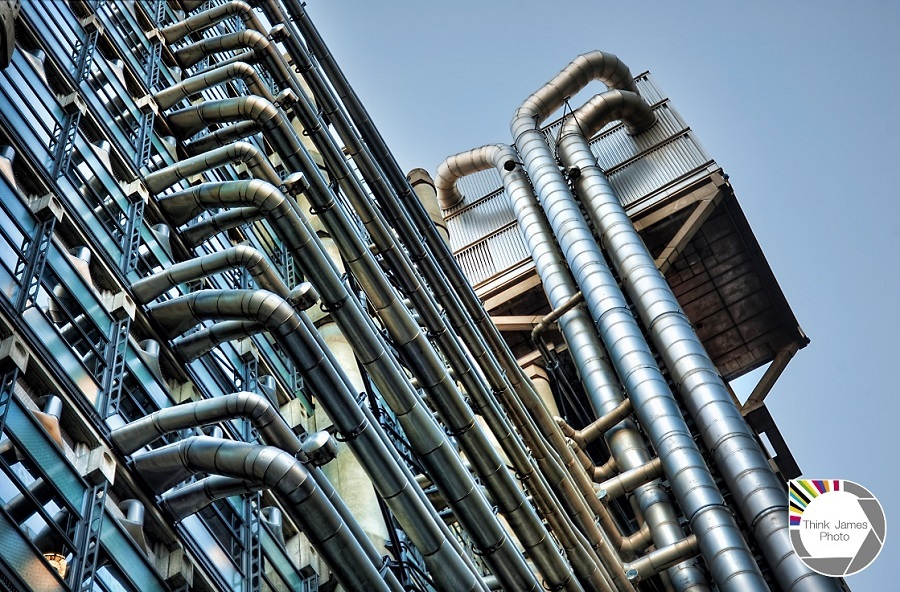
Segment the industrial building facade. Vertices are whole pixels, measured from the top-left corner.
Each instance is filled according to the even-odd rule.
[[[819,576],[801,563],[789,544],[785,480],[800,473],[764,404],[765,395],[792,356],[808,342],[777,285],[725,176],[646,73],[635,78],[614,55],[595,51],[580,57],[523,103],[514,117],[511,143],[481,147],[450,158],[434,173],[400,170],[299,0],[27,0],[0,3],[0,559],[0,590],[125,592],[334,590],[794,591],[847,590],[843,581]],[[596,79],[609,89],[557,122],[548,121],[567,98]],[[727,382],[770,364],[748,401],[737,401]]]

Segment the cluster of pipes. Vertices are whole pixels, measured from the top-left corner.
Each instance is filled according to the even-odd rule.
[[[627,67],[609,53],[584,54],[524,102],[513,118],[514,146],[491,145],[451,157],[440,168],[435,186],[444,208],[462,198],[454,186],[459,177],[492,167],[499,170],[552,307],[562,307],[557,319],[598,421],[580,432],[555,421],[507,347],[298,0],[256,0],[272,29],[267,31],[250,5],[234,0],[198,13],[203,1],[181,0],[189,17],[160,31],[185,71],[213,54],[218,62],[154,96],[190,158],[146,175],[145,184],[186,245],[197,246],[224,230],[265,219],[309,283],[288,287],[261,254],[243,245],[186,261],[136,283],[132,291],[186,361],[195,359],[220,343],[265,331],[275,339],[424,560],[435,589],[450,591],[477,590],[635,592],[641,581],[662,573],[668,587],[680,591],[717,590],[743,592],[769,589],[678,408],[676,394],[692,417],[751,534],[783,591],[837,591],[837,584],[806,569],[790,548],[784,490],[595,160],[587,143],[592,134],[613,120],[623,120],[634,135],[654,125],[655,115],[639,95]],[[321,433],[298,438],[266,397],[240,392],[166,409],[113,431],[113,440],[162,495],[162,504],[179,520],[221,497],[270,488],[347,591],[401,591],[403,586],[320,469],[335,453]],[[395,416],[428,479],[414,477],[307,313],[316,302],[330,314],[372,384]],[[141,449],[163,434],[240,417],[253,421],[265,446],[198,435],[148,451]],[[593,79],[610,87],[568,117],[557,142],[562,168],[540,130],[541,122]],[[158,298],[177,284],[236,268],[246,269],[259,288],[250,290],[201,290],[162,301]],[[483,578],[423,491],[422,485],[433,484],[491,572]],[[186,178],[238,161],[254,178],[165,191]],[[242,79],[250,95],[183,106],[183,100],[209,88]],[[631,494],[641,529],[625,533],[607,506],[611,498]],[[185,44],[183,38],[237,16],[245,29]],[[596,468],[582,449],[587,442],[604,437],[613,461]],[[260,133],[290,174],[281,179],[265,154],[242,138]],[[679,390],[671,392],[643,335],[642,324]],[[315,163],[291,122],[297,122],[324,162],[326,173]],[[342,274],[345,267],[361,288],[365,302],[349,291]],[[608,265],[608,258],[641,319],[636,320]],[[599,243],[579,209],[576,193],[601,237]],[[174,487],[192,473],[210,474],[188,486]],[[275,97],[261,80],[264,70],[280,91]],[[675,504],[659,479],[667,479]],[[198,324],[216,322],[184,336]],[[349,167],[349,156],[366,184]]]

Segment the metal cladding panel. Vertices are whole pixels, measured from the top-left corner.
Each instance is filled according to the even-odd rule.
[[[659,122],[643,134],[630,136],[621,122],[612,122],[597,133],[591,143],[592,150],[624,206],[632,206],[650,196],[676,185],[682,180],[714,164],[696,140],[693,134],[646,73],[635,78],[639,92],[652,106]],[[516,218],[497,171],[490,169],[460,179],[458,187],[464,198],[460,203],[444,212],[452,248],[470,281],[476,285],[515,266],[529,257],[518,232],[510,232],[508,226],[515,226]],[[544,128],[543,133],[554,151],[563,120],[559,119]]]
[[[464,199],[458,204],[449,209],[444,210],[444,216],[447,218],[463,210],[468,206],[480,200],[484,197],[501,189],[503,185],[499,174],[494,168],[478,172],[459,179],[457,186]]]
[[[482,239],[493,232],[516,220],[507,192],[503,190],[494,193],[485,198],[474,206],[463,210],[452,217],[446,219],[447,227],[450,235],[451,247],[454,252]]]
[[[669,185],[695,170],[705,166],[711,162],[705,155],[702,149],[689,132],[687,132],[648,152],[639,158],[607,173],[609,180],[623,205],[627,206]]]
[[[528,259],[529,255],[521,236],[517,224],[512,224],[460,251],[455,251],[455,255],[464,273],[472,284],[476,285],[505,271]]]

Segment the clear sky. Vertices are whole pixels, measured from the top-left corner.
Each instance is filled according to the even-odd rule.
[[[900,350],[900,210],[896,176],[900,173],[900,4],[894,0],[843,2],[828,0],[733,2],[617,2],[504,0],[476,2],[308,0],[308,10],[404,169],[421,166],[432,172],[447,155],[492,142],[510,142],[509,120],[521,101],[581,53],[598,48],[619,55],[635,73],[648,70],[705,147],[727,173],[762,248],[811,344],[796,356],[766,401],[807,478],[849,478],[870,489],[887,508],[888,530],[886,550],[867,571],[847,579],[854,592],[900,589],[892,575],[900,558],[900,483],[897,451]]]

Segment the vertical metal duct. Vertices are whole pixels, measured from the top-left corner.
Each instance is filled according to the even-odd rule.
[[[436,184],[439,199],[446,208],[462,199],[455,184],[460,177],[493,167],[498,171],[510,200],[526,245],[535,265],[550,304],[555,309],[566,305],[579,294],[529,182],[518,162],[518,155],[511,147],[504,145],[489,145],[447,158],[438,168]],[[608,362],[588,313],[582,307],[574,307],[559,318],[559,324],[596,417],[604,417],[622,403],[622,387]],[[667,495],[657,481],[636,489],[635,496],[657,547],[664,547],[683,539],[684,535]],[[633,421],[624,418],[604,431],[611,455],[623,471],[641,466],[650,461],[650,454]],[[677,591],[684,592],[708,589],[702,572],[693,565],[685,564],[673,567],[668,573]]]
[[[291,48],[295,62],[314,92],[323,112],[334,125],[391,223],[420,269],[446,312],[448,320],[467,345],[514,424],[538,461],[544,476],[568,490],[568,494],[559,494],[564,498],[572,495],[573,485],[564,476],[558,453],[566,467],[572,467],[575,461],[551,417],[541,403],[538,393],[518,364],[511,351],[486,313],[483,306],[395,160],[377,129],[299,1],[283,0],[291,19],[285,19],[285,25],[294,31],[299,29],[329,77],[331,84],[324,82],[301,44]],[[338,104],[330,85],[335,89],[367,144],[360,141],[352,124]],[[265,0],[262,5],[269,19],[277,19],[279,11],[274,0]],[[586,495],[591,485],[575,476],[579,486]],[[542,439],[542,435],[548,439],[552,448]],[[388,180],[380,177],[382,169]]]
[[[560,131],[559,152],[565,166],[578,168],[581,173],[575,181],[575,185],[601,237],[607,253],[632,300],[640,317],[678,388],[682,398],[747,524],[773,570],[781,587],[794,592],[839,590],[836,581],[815,574],[799,560],[789,540],[787,517],[787,499],[783,482],[775,475],[749,427],[734,404],[727,388],[675,297],[591,153],[588,138],[627,111],[637,113],[640,121],[630,132],[639,132],[652,117],[649,108],[636,94],[611,90],[598,95],[574,113]]]
[[[665,473],[684,513],[700,541],[700,549],[719,589],[744,592],[768,588],[696,445],[675,401],[632,314],[591,233],[540,129],[541,122],[593,79],[598,79],[610,86],[636,90],[628,68],[614,56],[600,52],[581,55],[549,82],[525,100],[513,117],[511,129],[519,153],[568,264],[580,288],[613,364],[634,406],[636,416],[662,461]]]

